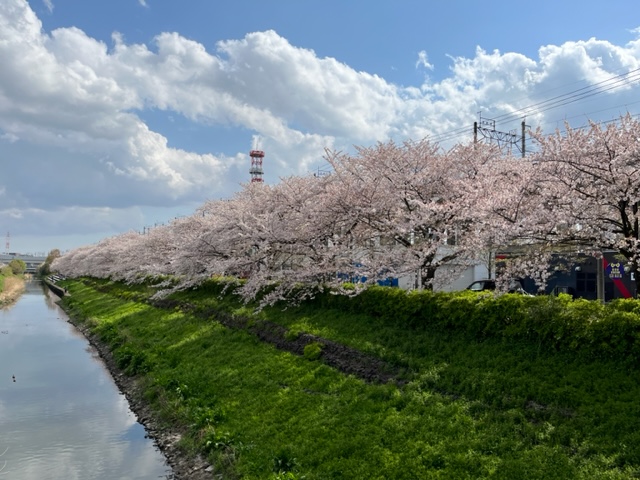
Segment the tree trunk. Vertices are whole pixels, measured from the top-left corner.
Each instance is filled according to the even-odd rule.
[[[433,281],[435,277],[436,267],[432,266],[426,266],[421,269],[422,281],[422,288],[426,290],[433,290]]]

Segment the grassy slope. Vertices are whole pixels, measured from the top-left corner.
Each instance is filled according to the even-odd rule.
[[[370,352],[406,369],[407,385],[370,385],[335,371],[319,362],[306,360],[265,345],[246,332],[230,330],[213,321],[202,321],[179,310],[163,311],[133,300],[145,298],[144,289],[96,284],[105,294],[79,282],[67,283],[72,296],[65,299],[74,316],[85,318],[111,343],[119,346],[114,355],[129,373],[146,373],[146,396],[160,411],[164,421],[186,425],[190,433],[184,441],[185,448],[207,451],[219,470],[231,478],[382,479],[425,478],[459,479],[500,478],[508,479],[633,478],[640,472],[640,380],[637,370],[621,370],[617,364],[540,351],[537,345],[503,343],[499,340],[472,343],[454,333],[406,331],[366,317],[306,307],[266,310],[260,315],[296,331],[310,332]],[[201,290],[179,294],[180,300],[246,314],[246,309]]]
[[[2,287],[0,290],[0,306],[6,306],[16,301],[24,291],[25,287],[25,279],[21,276],[11,276],[9,277],[2,277]]]

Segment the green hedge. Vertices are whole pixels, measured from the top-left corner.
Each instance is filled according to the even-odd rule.
[[[480,341],[486,338],[499,338],[535,342],[542,348],[578,352],[585,355],[622,360],[626,362],[638,363],[640,359],[640,301],[633,299],[617,300],[604,305],[599,302],[580,299],[573,300],[569,295],[532,297],[516,294],[495,295],[488,293],[465,292],[449,293],[436,293],[428,291],[418,291],[406,292],[400,289],[385,287],[373,287],[356,296],[348,297],[328,293],[319,295],[316,299],[323,307],[333,308],[370,315],[390,323],[412,329],[437,329],[441,331],[454,331]]]
[[[517,294],[508,294],[496,296],[492,293],[467,291],[451,293],[424,291],[406,291],[396,288],[374,286],[355,296],[336,295],[330,292],[318,293],[311,302],[321,307],[368,315],[395,326],[407,329],[449,331],[457,335],[461,334],[474,341],[495,338],[517,342],[525,341],[536,345],[541,349],[571,352],[590,358],[612,359],[636,366],[640,365],[640,300],[630,299],[616,300],[604,305],[597,301],[574,299],[567,295],[551,296],[529,296]],[[239,284],[235,278],[217,277],[205,282],[196,289],[199,295],[220,296],[232,302],[232,293]],[[137,297],[132,291],[126,296]]]

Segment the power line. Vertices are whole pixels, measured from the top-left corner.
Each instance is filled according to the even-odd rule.
[[[638,82],[640,82],[640,67],[633,70],[617,75],[591,85],[576,89],[560,95],[523,107],[512,112],[506,113],[493,118],[496,124],[501,124],[537,113],[542,113],[562,106],[581,101],[600,94]],[[459,137],[464,134],[467,134],[472,130],[468,127],[462,127],[454,129],[436,134],[429,138],[435,142],[444,142]],[[631,104],[640,103],[640,102],[634,102]]]
[[[605,121],[597,122],[602,125],[606,125],[619,121],[619,119],[613,119]],[[590,124],[584,124],[580,126],[570,129],[573,130],[580,130],[585,129],[590,127]],[[631,117],[640,118],[640,114],[633,114],[635,115],[631,115]],[[557,130],[561,133],[566,133],[568,129],[564,129],[562,130]]]
[[[457,129],[445,132],[431,136],[429,139],[435,142],[441,143],[451,139],[456,138],[464,134],[469,134],[473,132],[473,129],[465,126],[466,127],[461,127]]]
[[[574,115],[576,116],[566,118],[559,120],[549,120],[541,125],[547,125],[560,122],[565,122],[569,120],[574,119],[581,117],[588,117],[588,115],[593,114],[600,113],[615,109],[618,109],[622,107],[625,107],[627,114],[629,111],[628,107],[640,103],[640,99],[639,101],[632,102],[614,106],[599,110],[593,111],[588,114]]]
[[[640,80],[640,68],[622,74],[614,76],[600,82],[574,90],[528,106],[521,108],[509,113],[496,116],[494,120],[499,123],[502,123],[535,113],[541,113],[545,111],[579,101],[635,82]]]

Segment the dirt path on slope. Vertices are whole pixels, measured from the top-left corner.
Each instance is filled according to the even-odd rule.
[[[190,311],[201,318],[209,320],[215,320],[229,328],[246,330],[264,341],[273,345],[277,348],[302,356],[306,346],[315,343],[320,345],[321,349],[319,360],[328,365],[346,374],[355,376],[367,382],[376,384],[392,382],[401,385],[405,384],[404,370],[385,361],[355,349],[330,340],[307,333],[303,333],[289,337],[287,328],[267,320],[250,320],[246,318],[231,315],[226,312],[213,309],[200,310],[194,305],[166,299],[149,302],[159,308],[171,309],[178,306],[186,311]]]

